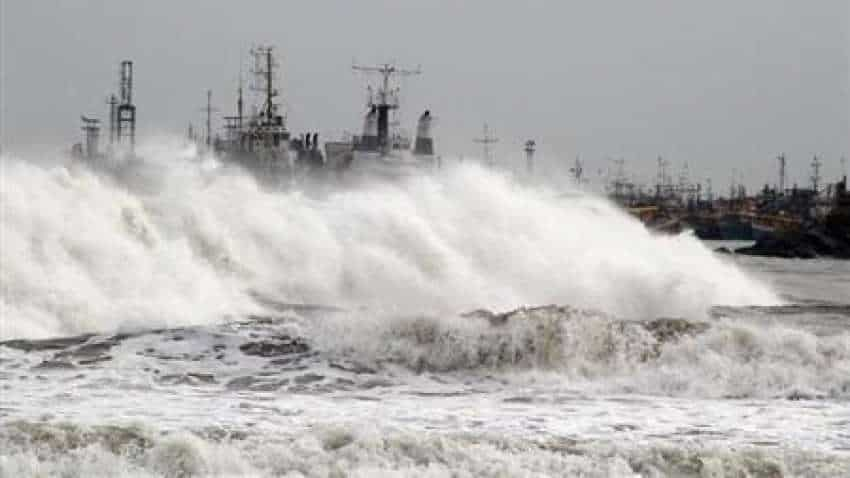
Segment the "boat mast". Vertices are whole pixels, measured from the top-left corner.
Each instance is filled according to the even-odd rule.
[[[254,58],[254,66],[251,72],[255,75],[255,82],[252,86],[252,90],[264,92],[265,98],[263,109],[263,114],[269,124],[273,121],[277,108],[274,102],[274,98],[280,94],[274,86],[274,77],[276,68],[280,65],[273,58],[273,46],[259,46],[251,49],[251,54]]]
[[[499,139],[491,135],[489,129],[488,124],[484,122],[483,131],[483,136],[480,138],[475,138],[474,141],[483,145],[484,160],[486,164],[491,165],[493,163],[490,152],[490,145],[498,142]]]
[[[236,127],[238,132],[241,132],[243,127],[243,120],[244,116],[243,112],[244,108],[243,97],[243,85],[241,68],[240,67],[239,82],[238,90],[237,107],[237,118]]]

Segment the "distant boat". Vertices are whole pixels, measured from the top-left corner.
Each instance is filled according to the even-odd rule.
[[[379,74],[383,80],[375,92],[370,86],[367,102],[367,111],[364,117],[362,134],[344,141],[324,143],[329,167],[342,171],[346,174],[388,178],[418,174],[435,166],[434,146],[431,131],[433,118],[427,109],[419,117],[414,142],[404,129],[400,128],[398,120],[392,121],[391,114],[396,114],[399,110],[399,88],[391,86],[391,78],[395,75],[406,76],[420,74],[420,70],[405,70],[389,64],[372,67],[353,66],[353,70]]]

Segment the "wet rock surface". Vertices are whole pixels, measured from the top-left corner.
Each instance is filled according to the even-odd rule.
[[[0,342],[0,346],[3,346],[27,352],[38,351],[62,350],[75,345],[79,345],[84,343],[94,336],[93,334],[37,340],[17,339],[4,341]]]
[[[795,232],[779,232],[771,234],[758,240],[753,246],[735,249],[736,254],[768,257],[810,259],[820,257],[828,257],[840,259],[850,259],[850,219],[841,219],[828,218],[823,224],[809,225],[803,231]]]
[[[161,375],[158,379],[158,383],[169,385],[210,385],[218,383],[213,374],[207,373],[196,373],[190,372],[183,374],[171,374]]]
[[[662,318],[643,322],[643,326],[660,342],[663,343],[678,339],[685,335],[696,335],[707,331],[710,327],[708,323],[700,322],[693,322],[679,318]]]
[[[268,339],[244,343],[238,347],[245,355],[264,357],[274,357],[291,354],[304,353],[310,350],[308,345],[302,339],[290,337],[291,336],[283,335]]]

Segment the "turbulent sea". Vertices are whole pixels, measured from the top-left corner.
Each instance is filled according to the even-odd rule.
[[[720,255],[690,235],[656,236],[599,197],[559,188],[532,185],[464,162],[431,175],[386,183],[273,193],[259,188],[251,177],[178,147],[157,145],[142,151],[145,161],[98,174],[82,166],[3,156],[0,222],[0,477],[51,476],[228,476],[344,477],[399,476],[767,477],[850,476],[850,262],[777,260]]]

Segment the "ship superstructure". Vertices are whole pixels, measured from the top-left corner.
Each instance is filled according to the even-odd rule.
[[[108,121],[109,142],[105,151],[100,150],[100,137],[101,123],[100,119],[83,115],[81,117],[84,142],[73,144],[71,153],[76,159],[83,160],[103,170],[107,170],[115,167],[118,159],[125,163],[136,158],[135,154],[136,136],[136,107],[133,101],[133,61],[125,60],[120,63],[119,72],[118,95],[112,94],[106,99],[109,106]]]
[[[329,166],[341,171],[351,171],[368,175],[391,176],[403,175],[434,167],[434,145],[431,133],[433,118],[429,110],[425,110],[418,118],[415,140],[411,141],[410,135],[401,127],[398,119],[400,107],[400,89],[392,83],[392,77],[421,75],[421,69],[402,69],[390,63],[376,66],[364,66],[354,64],[353,70],[378,76],[380,80],[376,87],[368,86],[366,110],[363,121],[362,134],[352,136],[349,140],[324,143]]]
[[[318,144],[318,133],[310,133],[294,139],[287,127],[287,118],[278,100],[281,95],[275,84],[279,65],[274,57],[272,46],[255,47],[251,52],[253,62],[251,71],[253,78],[251,89],[259,95],[260,100],[250,115],[246,115],[243,86],[240,78],[235,115],[225,117],[225,136],[213,141],[213,149],[226,161],[235,162],[252,172],[265,184],[273,186],[286,186],[316,167],[321,167],[324,162]]]
[[[404,69],[388,63],[376,66],[353,65],[352,70],[376,76],[380,81],[368,87],[368,96],[361,134],[349,136],[343,140],[321,143],[317,132],[313,131],[295,135],[289,129],[287,116],[281,104],[282,95],[277,86],[279,66],[272,46],[259,46],[251,50],[250,81],[245,89],[240,71],[234,113],[224,117],[224,130],[217,133],[213,127],[213,114],[218,111],[213,105],[213,91],[206,90],[205,127],[202,136],[190,122],[187,139],[201,152],[215,154],[226,166],[235,165],[251,172],[261,184],[275,188],[285,188],[304,182],[327,181],[335,176],[358,175],[398,176],[421,173],[438,165],[432,134],[434,118],[428,110],[419,114],[414,136],[400,126],[400,89],[392,83],[395,77],[421,75],[421,69]],[[120,65],[119,92],[108,97],[109,113],[109,147],[104,153],[98,148],[101,124],[96,118],[82,117],[85,140],[73,146],[74,156],[110,169],[128,169],[127,164],[144,159],[135,155],[136,135],[136,107],[133,101],[133,62],[124,60]]]

